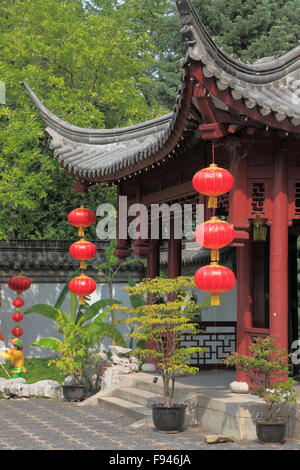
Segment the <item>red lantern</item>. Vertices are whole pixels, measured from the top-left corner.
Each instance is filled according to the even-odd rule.
[[[234,287],[236,280],[234,273],[229,269],[223,266],[218,265],[218,263],[213,262],[209,265],[201,268],[196,272],[195,277],[195,284],[199,289],[211,294],[211,305],[215,306],[220,304],[220,294],[226,292],[230,290]]]
[[[18,338],[22,336],[23,335],[23,331],[22,328],[21,328],[17,326],[13,328],[12,331],[13,336],[18,337]]]
[[[72,244],[69,248],[69,252],[72,257],[76,259],[80,260],[80,268],[85,269],[86,269],[86,265],[85,261],[94,257],[96,253],[96,246],[92,243],[83,239],[81,239],[81,240]]]
[[[194,187],[196,191],[209,197],[208,206],[210,208],[217,208],[217,196],[219,196],[226,193],[232,189],[234,181],[232,176],[230,172],[222,168],[219,168],[217,164],[213,163],[207,168],[201,170],[194,175],[192,182]]]
[[[24,317],[22,313],[18,312],[17,312],[13,314],[12,317],[13,321],[15,321],[17,323],[23,320]]]
[[[70,224],[78,228],[79,228],[79,236],[84,236],[84,233],[83,228],[88,227],[94,224],[96,220],[96,216],[94,212],[89,209],[85,208],[82,206],[79,208],[75,209],[68,214],[68,220]]]
[[[85,302],[84,297],[94,292],[96,288],[96,282],[91,278],[83,274],[81,274],[81,275],[77,277],[72,279],[69,283],[69,288],[74,294],[79,296],[79,302],[82,306]]]
[[[14,302],[12,302],[15,307],[18,308],[22,307],[24,304],[24,300],[20,298],[17,298],[12,301]]]
[[[30,288],[31,284],[31,283],[30,279],[25,276],[21,275],[20,275],[13,277],[8,280],[8,287],[19,294],[26,290]]]
[[[226,222],[222,221],[216,217],[212,217],[210,220],[198,226],[195,232],[195,239],[197,243],[207,249],[211,249],[211,261],[219,261],[219,249],[223,248],[233,242],[235,235],[234,227]]]

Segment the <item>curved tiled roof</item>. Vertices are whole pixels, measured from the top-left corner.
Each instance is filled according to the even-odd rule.
[[[108,181],[117,179],[122,170],[127,171],[129,167],[134,171],[145,166],[149,165],[149,158],[164,148],[161,159],[173,148],[171,142],[173,134],[178,134],[176,144],[182,134],[188,113],[195,119],[185,126],[189,133],[191,127],[195,130],[201,117],[193,111],[190,98],[191,94],[191,84],[184,69],[173,112],[157,118],[124,128],[106,129],[88,129],[75,126],[64,121],[48,110],[27,83],[23,83],[46,124],[46,131],[51,137],[50,147],[53,151],[54,156],[69,173],[81,180],[98,181]]]
[[[252,64],[245,64],[234,59],[225,53],[213,40],[204,26],[192,5],[190,0],[176,0],[183,28],[182,33],[189,47],[187,56],[196,61],[200,61],[204,65],[203,70],[204,76],[208,78],[214,77],[220,90],[230,89],[234,100],[244,99],[246,105],[249,109],[257,106],[263,116],[267,116],[274,111],[276,119],[280,122],[289,117],[294,126],[300,125],[300,45],[289,53],[277,58],[267,58]]]
[[[51,138],[50,146],[55,157],[66,171],[79,181],[88,183],[111,182],[140,170],[162,159],[177,147],[188,149],[199,139],[198,127],[202,122],[201,114],[193,98],[193,82],[189,66],[195,62],[201,62],[204,78],[215,78],[219,91],[229,90],[234,102],[243,102],[249,110],[256,108],[262,117],[272,116],[272,122],[276,121],[276,127],[286,129],[286,123],[300,134],[300,46],[280,58],[266,59],[254,64],[244,64],[227,55],[212,39],[194,9],[190,0],[175,0],[177,5],[183,27],[182,32],[188,46],[187,60],[184,65],[182,78],[173,112],[158,118],[125,128],[107,129],[85,129],[67,123],[48,110],[26,82],[24,83],[36,107],[45,121],[46,131]],[[210,96],[214,106],[230,114],[230,108],[226,102],[222,102],[222,96],[215,93]]]

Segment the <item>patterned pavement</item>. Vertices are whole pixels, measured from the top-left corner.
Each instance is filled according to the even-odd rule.
[[[205,443],[204,438],[207,433],[199,426],[189,428],[180,433],[164,433],[152,428],[144,428],[136,429],[130,428],[131,421],[125,417],[111,413],[98,407],[80,407],[73,403],[63,402],[46,399],[12,399],[8,400],[0,399],[0,450],[88,450],[131,451],[134,456],[134,451],[148,451],[155,450],[159,452],[172,451],[229,450],[300,450],[300,442],[293,439],[287,439],[283,445],[262,445],[258,441],[244,442],[236,441],[232,443],[210,445]],[[103,454],[105,459],[113,458],[107,452]],[[150,464],[150,459],[143,462]]]

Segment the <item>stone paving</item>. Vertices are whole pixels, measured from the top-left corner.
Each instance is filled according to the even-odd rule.
[[[245,442],[237,441],[233,443],[219,444],[206,444],[204,439],[207,432],[199,426],[189,428],[180,433],[164,433],[152,428],[142,428],[136,429],[130,428],[131,421],[126,417],[111,413],[98,407],[90,406],[81,407],[74,403],[55,401],[48,399],[12,399],[8,400],[0,399],[0,450],[86,450],[131,451],[141,451],[154,450],[163,452],[168,451],[227,450],[300,450],[300,442],[293,439],[287,439],[283,445],[263,445],[257,441]]]

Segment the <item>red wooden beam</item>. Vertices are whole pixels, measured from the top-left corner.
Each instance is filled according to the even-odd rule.
[[[248,108],[244,103],[244,99],[236,100],[233,98],[229,87],[225,90],[220,90],[217,85],[216,78],[208,78],[204,76],[202,63],[196,62],[191,62],[191,72],[198,82],[206,88],[208,92],[213,95],[235,111],[245,116],[245,124],[249,118],[266,126],[286,131],[300,134],[300,126],[294,126],[288,118],[287,118],[280,122],[276,118],[273,113],[268,116],[263,116],[260,112],[257,105],[253,108]]]

